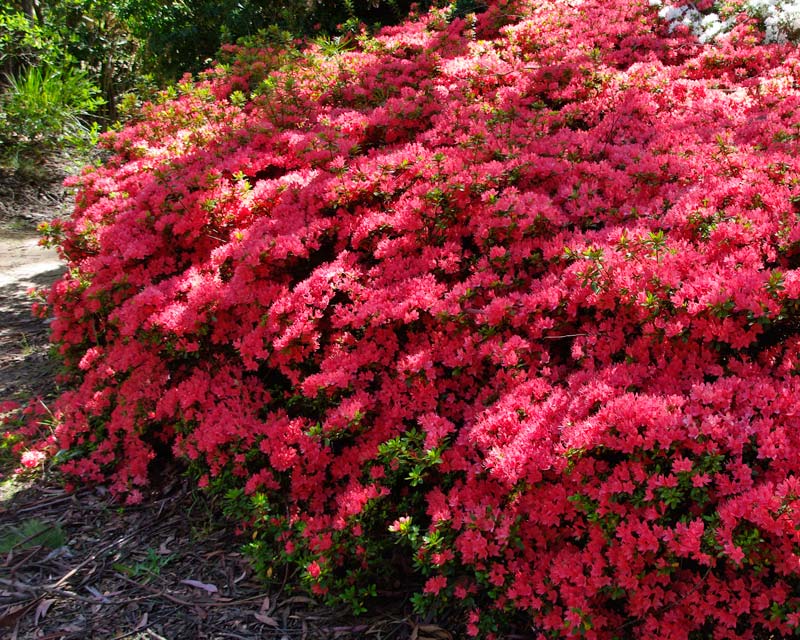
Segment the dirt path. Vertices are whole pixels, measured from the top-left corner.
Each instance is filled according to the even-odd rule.
[[[31,316],[32,299],[26,294],[29,289],[48,286],[60,275],[62,267],[55,251],[39,247],[36,225],[67,214],[71,205],[69,195],[62,184],[66,176],[77,171],[88,160],[64,153],[29,163],[17,171],[0,167],[0,400],[24,400],[33,396],[51,394],[54,389],[53,375],[55,367],[48,359],[48,324]]]
[[[0,228],[0,400],[23,400],[34,395],[52,392],[54,367],[48,356],[48,330],[46,321],[33,317],[31,310],[32,298],[27,294],[30,289],[48,286],[63,272],[63,266],[55,250],[42,248],[38,244],[38,236],[29,230],[17,231]]]

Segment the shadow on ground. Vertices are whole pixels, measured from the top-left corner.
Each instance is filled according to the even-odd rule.
[[[33,299],[27,294],[30,289],[47,287],[59,277],[63,269],[56,252],[38,247],[38,237],[28,232],[15,233],[4,231],[0,233],[0,400],[24,400],[35,395],[48,395],[54,392],[53,378],[55,366],[48,356],[49,346],[47,321],[33,316],[31,310]]]

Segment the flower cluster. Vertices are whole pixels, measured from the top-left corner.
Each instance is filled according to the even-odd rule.
[[[647,0],[493,2],[478,16],[440,9],[334,52],[310,46],[298,54],[228,50],[229,63],[179,87],[172,98],[146,107],[139,122],[105,137],[111,160],[80,175],[76,209],[56,230],[70,271],[50,290],[53,335],[75,385],[57,403],[56,447],[72,451],[64,470],[134,499],[159,458],[171,454],[189,461],[203,484],[223,491],[250,531],[260,562],[294,562],[314,592],[347,599],[356,609],[399,570],[418,576],[418,607],[461,607],[467,634],[490,637],[512,622],[556,636],[664,638],[733,638],[790,633],[800,626],[800,147],[800,57],[794,48],[743,37],[703,46],[685,30],[670,30]]]
[[[659,16],[670,24],[670,31],[681,27],[688,28],[702,43],[710,42],[735,30],[737,25],[744,25],[744,32],[749,32],[745,25],[755,21],[759,27],[749,35],[757,34],[759,39],[767,43],[781,43],[792,42],[797,43],[800,38],[800,2],[796,0],[705,0],[698,2],[680,2],[676,4],[662,3],[662,0],[649,0],[651,6],[659,7]]]

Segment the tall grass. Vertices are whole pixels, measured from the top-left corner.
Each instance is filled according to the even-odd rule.
[[[7,76],[5,89],[0,96],[0,156],[8,157],[36,149],[44,151],[67,144],[84,144],[95,136],[98,127],[91,123],[91,116],[103,102],[98,89],[89,79],[84,71],[72,68],[58,69],[31,67],[15,76]]]

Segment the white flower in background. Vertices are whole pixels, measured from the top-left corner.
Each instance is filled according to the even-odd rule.
[[[781,34],[787,39],[791,41],[797,41],[800,36],[800,2],[795,1],[783,5],[777,19],[776,31]]]
[[[671,23],[671,28],[673,28],[682,21],[683,15],[687,12],[688,8],[687,6],[674,6],[668,5],[659,10],[659,17]]]
[[[800,0],[748,0],[741,5],[740,12],[762,21],[765,33],[764,42],[769,43],[800,42]],[[716,3],[711,13],[704,14],[697,10],[693,4],[677,6],[665,4],[660,0],[649,0],[650,6],[659,7],[659,17],[669,23],[671,31],[680,25],[688,27],[700,42],[707,43],[729,32],[737,22],[735,14],[723,21],[717,12],[720,3]]]
[[[777,4],[776,0],[748,0],[743,6],[744,10],[751,16],[763,19],[767,17],[771,9],[774,10],[775,5]]]

